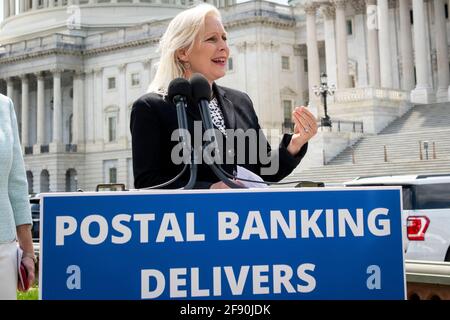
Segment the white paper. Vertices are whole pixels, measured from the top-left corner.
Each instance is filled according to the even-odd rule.
[[[237,178],[245,187],[250,188],[267,188],[269,187],[264,181],[261,177],[250,171],[241,166],[237,166]],[[239,180],[240,178],[244,179],[258,181],[258,182],[262,182],[264,183],[250,182]]]

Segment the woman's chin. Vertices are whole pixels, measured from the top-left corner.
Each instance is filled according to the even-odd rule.
[[[215,79],[213,80],[215,81],[225,76],[226,74],[226,72],[224,71],[223,71],[216,73],[214,76]]]

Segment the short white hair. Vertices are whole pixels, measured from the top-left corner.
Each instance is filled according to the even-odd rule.
[[[197,35],[204,29],[206,16],[214,16],[221,20],[221,15],[217,8],[207,3],[203,3],[181,12],[173,18],[161,39],[159,45],[160,58],[157,70],[154,78],[148,88],[148,92],[155,92],[166,96],[169,83],[174,79],[180,77],[184,77],[185,70],[183,65],[176,55],[179,49],[187,48],[189,52],[194,46]]]

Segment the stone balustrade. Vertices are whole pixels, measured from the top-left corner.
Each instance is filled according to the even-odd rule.
[[[334,102],[337,103],[356,102],[366,100],[374,100],[372,99],[380,100],[403,101],[409,101],[409,93],[406,91],[389,89],[369,88],[350,88],[348,89],[341,89],[336,92],[334,98]]]

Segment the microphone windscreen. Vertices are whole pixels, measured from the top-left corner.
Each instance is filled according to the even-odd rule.
[[[191,96],[191,86],[188,80],[187,80],[183,78],[177,78],[173,80],[169,83],[168,90],[168,97],[170,101],[173,101],[173,98],[177,96],[183,96],[187,98]]]
[[[211,86],[203,75],[196,73],[191,77],[190,81],[192,92],[192,96],[194,100],[194,101],[198,103],[198,101],[204,99],[208,101],[210,101],[211,95]]]

